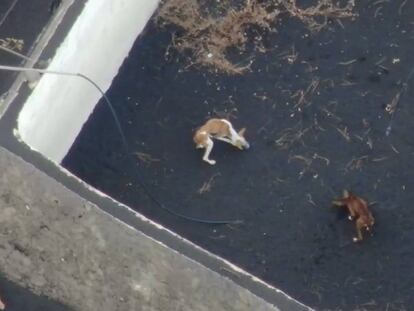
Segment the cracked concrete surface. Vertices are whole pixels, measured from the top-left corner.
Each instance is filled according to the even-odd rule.
[[[213,310],[279,310],[240,286],[145,235],[127,226],[80,197],[21,159],[0,147],[0,165],[2,172],[0,179],[0,268],[7,277],[21,285],[28,287],[36,293],[46,295],[78,310]]]

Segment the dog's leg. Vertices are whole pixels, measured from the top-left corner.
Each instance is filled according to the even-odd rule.
[[[365,225],[363,221],[359,217],[356,222],[356,227],[357,237],[355,237],[354,236],[353,241],[356,242],[362,241],[363,237],[362,234],[362,230]]]
[[[348,219],[352,221],[353,220],[355,219],[356,215],[354,208],[348,204],[347,206],[349,213]]]
[[[218,136],[217,137],[213,137],[216,139],[230,144],[234,145],[234,142],[230,139],[226,137],[222,137]]]
[[[214,160],[209,159],[209,156],[211,152],[214,145],[214,144],[211,138],[208,138],[206,142],[205,152],[203,158],[203,160],[212,165],[216,164],[216,161]]]
[[[229,133],[230,133],[229,137],[232,145],[236,145],[237,140],[241,138],[239,135],[232,126],[230,123],[229,129]]]

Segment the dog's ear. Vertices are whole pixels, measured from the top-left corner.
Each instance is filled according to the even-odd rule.
[[[245,131],[246,133],[246,128],[242,128],[238,133],[241,137],[244,137]]]
[[[349,198],[350,196],[350,192],[348,190],[344,189],[343,192],[343,198]]]

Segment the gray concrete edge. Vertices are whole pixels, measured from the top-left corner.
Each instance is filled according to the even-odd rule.
[[[197,268],[202,270],[206,267],[215,281],[223,284],[230,280],[234,287],[239,291],[247,290],[253,294],[249,299],[261,302],[266,309],[275,306],[281,310],[310,310],[307,307],[295,301],[283,293],[254,278],[250,275],[234,267],[225,261],[207,252],[142,218],[138,217],[130,210],[118,204],[108,197],[104,197],[89,188],[83,183],[74,177],[69,175],[58,166],[18,141],[13,134],[16,124],[17,115],[30,90],[24,82],[24,75],[20,75],[9,94],[8,103],[9,108],[5,113],[0,123],[0,145],[30,164],[25,164],[15,157],[2,150],[7,163],[16,163],[16,172],[19,168],[28,171],[34,176],[42,176],[42,172],[51,178],[41,177],[45,184],[66,196],[71,190],[79,196],[71,203],[66,205],[61,211],[61,218],[71,210],[71,205],[77,205],[83,199],[94,204],[87,203],[93,213],[103,219],[95,226],[101,229],[113,227],[119,228],[118,219],[127,226],[121,226],[126,235],[134,234],[138,240],[137,236],[146,237],[165,245],[173,253],[182,255],[182,259],[190,265],[197,263]],[[49,39],[52,43],[41,48],[39,56],[50,55],[50,51],[54,49],[53,42],[59,42],[56,38],[63,35],[75,13],[81,6],[79,1],[64,18],[60,26],[53,31],[54,35]],[[33,281],[22,285],[28,285],[37,291],[71,304],[72,300],[69,296],[55,297],[53,293],[37,285]],[[3,270],[10,278],[13,274],[8,273],[8,264],[4,263]],[[233,309],[227,306],[225,310],[251,310],[242,308]],[[124,244],[127,248],[134,244],[132,240]],[[84,306],[79,302],[75,305],[81,308],[90,306]],[[22,279],[16,276],[15,280],[22,284]],[[216,295],[225,295],[223,291],[219,290]],[[218,296],[209,298],[219,301]],[[26,283],[30,275],[29,274],[24,279]],[[226,285],[227,292],[230,285]],[[258,310],[257,306],[251,309]],[[70,240],[70,234],[66,237]],[[19,269],[15,268],[17,274]],[[42,42],[41,38],[38,42]]]

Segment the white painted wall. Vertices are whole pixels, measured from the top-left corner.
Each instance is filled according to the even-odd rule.
[[[104,91],[108,89],[124,59],[128,54],[136,38],[141,32],[158,5],[159,0],[89,0],[67,36],[57,51],[48,69],[84,74],[96,82]],[[67,153],[88,117],[101,97],[97,89],[83,79],[75,77],[44,74],[24,105],[18,119],[17,135],[33,149],[37,150],[50,159],[59,163]]]

